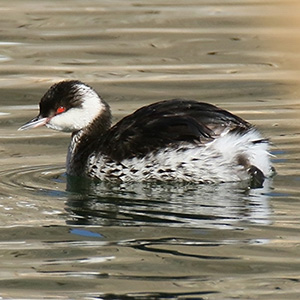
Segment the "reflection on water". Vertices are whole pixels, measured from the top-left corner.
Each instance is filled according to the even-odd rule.
[[[68,220],[68,224],[87,225],[129,226],[146,225],[205,228],[231,228],[237,226],[243,222],[262,224],[269,224],[270,209],[268,201],[269,181],[265,182],[264,188],[258,189],[249,189],[247,183],[233,183],[214,185],[175,183],[116,183],[83,181],[78,178],[69,178],[69,191],[78,193],[68,195],[67,210],[72,218]]]
[[[255,0],[235,1],[210,0],[164,1],[57,1],[1,1],[0,70],[0,262],[0,298],[7,299],[222,299],[298,299],[300,294],[299,277],[299,195],[299,145],[300,141],[299,104],[299,1],[259,1]],[[112,107],[114,122],[141,106],[155,101],[179,97],[211,102],[231,111],[255,124],[272,142],[273,159],[278,175],[266,182],[263,189],[249,189],[241,184],[203,185],[165,184],[117,184],[68,181],[64,167],[69,135],[42,129],[19,133],[16,129],[37,113],[39,99],[52,83],[64,79],[79,79],[93,86]]]
[[[28,216],[26,222],[30,223],[35,220],[44,224],[47,218],[49,224],[61,224],[61,221],[76,225],[135,226],[154,226],[233,229],[246,224],[271,224],[270,218],[271,214],[269,200],[272,190],[271,186],[272,180],[265,180],[263,188],[255,189],[249,189],[247,182],[227,183],[214,185],[178,183],[119,183],[99,182],[82,178],[66,176],[61,166],[42,165],[15,169],[4,170],[0,173],[2,197],[2,202],[0,206],[0,219],[3,225],[9,225],[15,217],[19,219],[18,213]],[[14,211],[13,215],[8,221],[6,213],[10,210]],[[56,219],[59,214],[63,219]],[[13,196],[15,200],[13,204],[11,200]]]

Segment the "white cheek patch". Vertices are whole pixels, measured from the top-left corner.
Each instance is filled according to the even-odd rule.
[[[83,85],[78,85],[78,94],[82,95],[82,103],[81,107],[76,108],[72,108],[63,113],[55,116],[50,120],[46,126],[52,129],[67,132],[71,132],[80,130],[87,126],[105,109],[105,105],[101,101],[97,93],[90,88]]]

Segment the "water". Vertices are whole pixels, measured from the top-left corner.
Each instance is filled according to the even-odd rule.
[[[0,201],[0,298],[5,299],[266,299],[298,299],[300,294],[299,225],[299,150],[299,61],[299,1],[232,1],[118,1],[14,1],[1,1],[0,66],[0,136],[1,140]],[[45,129],[18,132],[17,128],[37,114],[39,99],[51,84],[64,79],[79,79],[93,86],[111,105],[115,121],[144,104],[175,97],[191,98],[219,105],[241,116],[256,125],[272,142],[273,161],[278,174],[261,189],[250,190],[241,184],[199,186],[190,184],[93,184],[66,180],[64,167],[69,135]]]

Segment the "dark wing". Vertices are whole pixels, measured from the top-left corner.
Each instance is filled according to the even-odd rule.
[[[228,112],[210,104],[189,100],[174,99],[155,103],[151,105],[143,107],[120,121],[109,130],[101,140],[101,145],[99,145],[101,152],[118,161],[136,156],[141,157],[149,153],[168,146],[171,147],[181,142],[198,143],[204,143],[213,139],[222,133],[225,129],[234,130],[248,130],[252,126],[242,119]]]

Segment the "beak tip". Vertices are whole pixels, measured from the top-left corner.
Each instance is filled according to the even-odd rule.
[[[19,131],[23,131],[30,128],[26,128],[26,126],[24,125],[20,127],[16,130]]]
[[[39,117],[37,117],[26,123],[22,126],[19,129],[18,127],[18,131],[23,131],[29,129],[38,127],[46,125],[46,124],[48,121],[48,119],[46,118],[42,118],[38,116]]]

